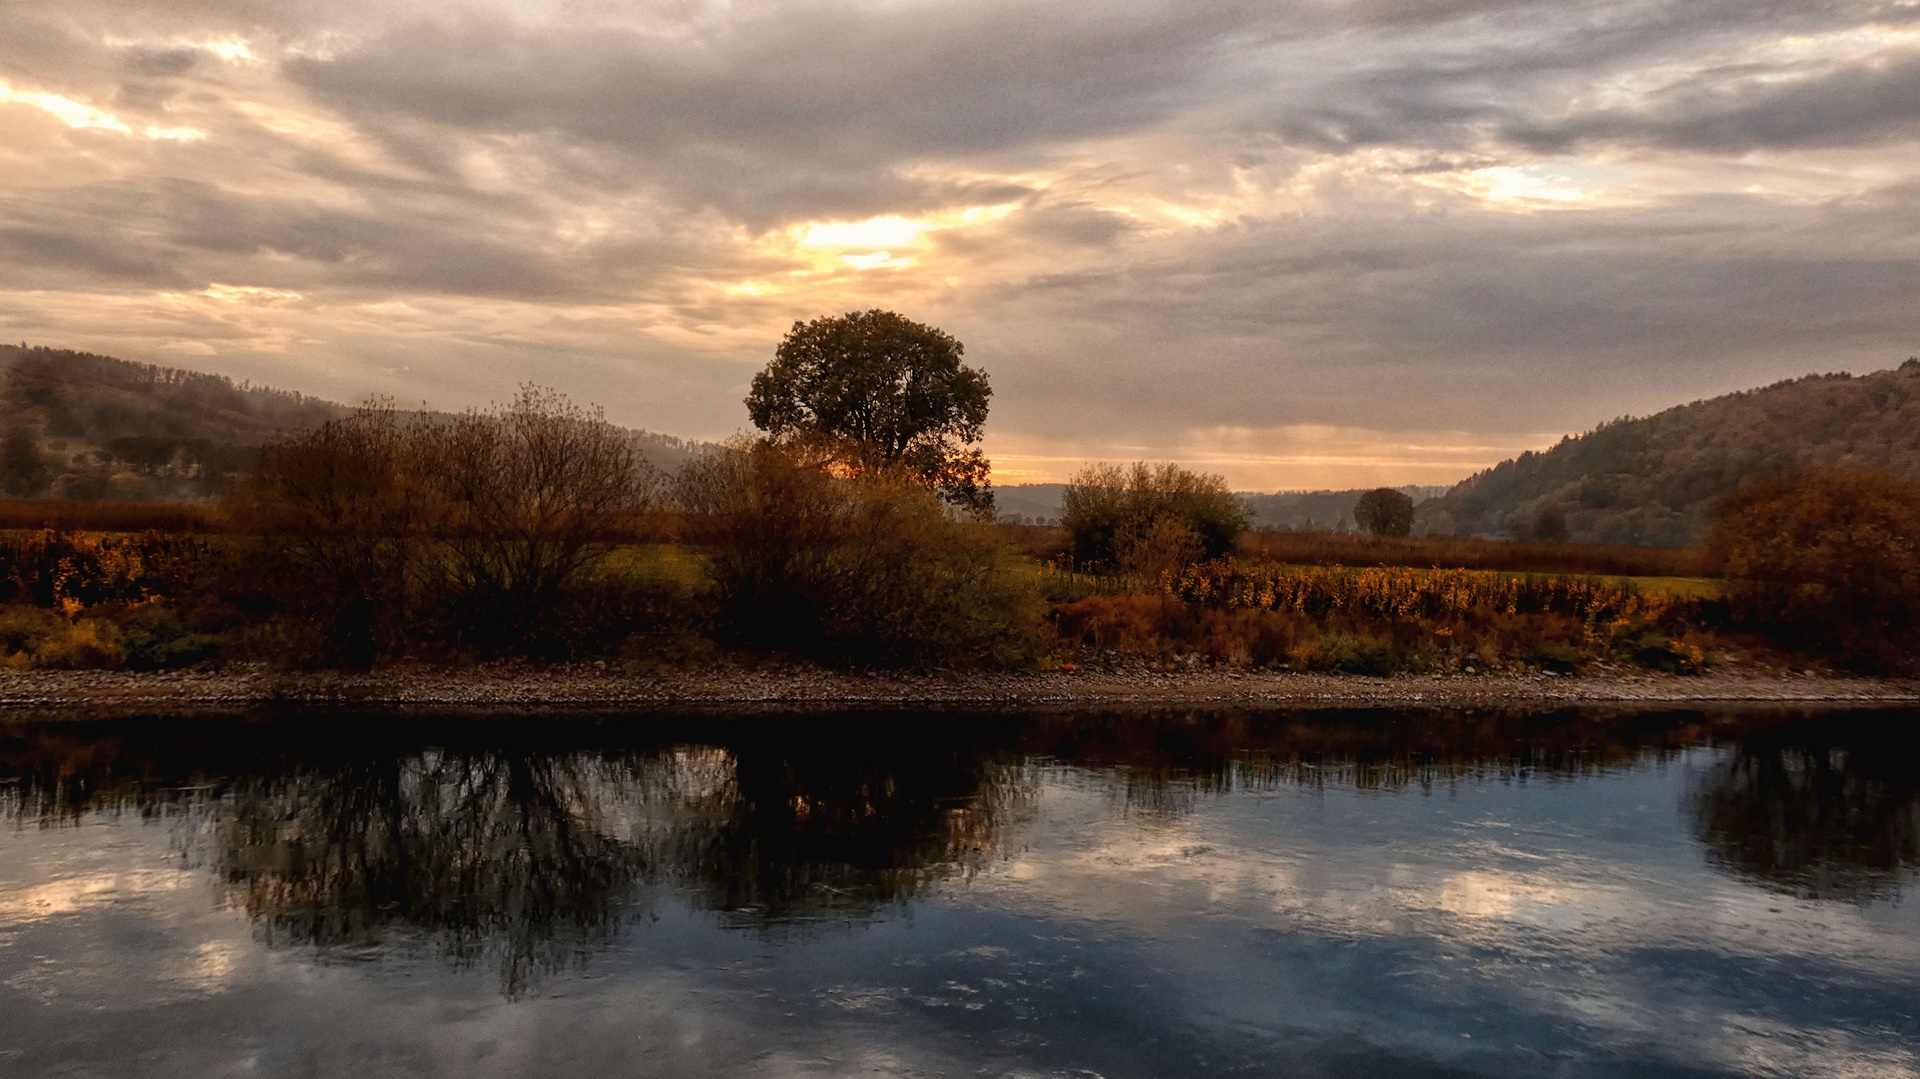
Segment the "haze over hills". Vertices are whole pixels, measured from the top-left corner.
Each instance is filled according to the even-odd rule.
[[[1416,532],[1530,538],[1542,506],[1557,505],[1565,516],[1567,538],[1577,541],[1649,545],[1684,545],[1701,540],[1716,501],[1746,483],[1806,464],[1866,466],[1920,481],[1920,359],[1909,359],[1898,368],[1856,377],[1845,373],[1814,375],[1679,406],[1647,417],[1618,419],[1538,453],[1529,452],[1477,474],[1416,509]]]
[[[258,447],[285,433],[309,427],[346,414],[349,406],[295,392],[234,382],[228,378],[76,351],[0,344],[0,492],[16,497],[166,499],[194,500],[214,497],[250,465]],[[638,448],[658,469],[673,470],[699,449],[700,443],[645,431],[633,431]]]

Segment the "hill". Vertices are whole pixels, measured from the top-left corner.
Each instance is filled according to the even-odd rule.
[[[0,493],[17,498],[152,500],[196,501],[214,498],[249,467],[258,448],[285,433],[311,427],[349,412],[346,405],[289,391],[240,383],[224,377],[62,349],[0,345]],[[671,472],[705,444],[644,431],[632,431],[636,447],[657,467]]]
[[[280,433],[314,425],[344,413],[344,406],[293,392],[234,383],[231,379],[82,352],[40,347],[0,346],[0,488],[13,497],[180,499],[210,498],[249,466],[254,450]]]
[[[1618,419],[1541,452],[1528,452],[1468,478],[1442,496],[1418,506],[1416,530],[1421,534],[1490,536],[1504,538],[1554,538],[1553,516],[1564,519],[1564,538],[1593,543],[1680,546],[1702,539],[1716,501],[1746,483],[1806,464],[1869,466],[1920,481],[1920,359],[1910,359],[1898,368],[1856,377],[1845,373],[1814,375],[1676,407],[1647,417]]]

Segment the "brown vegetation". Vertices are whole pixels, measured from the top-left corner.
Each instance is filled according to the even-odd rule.
[[[258,542],[257,560],[284,572],[278,593],[285,608],[316,633],[323,659],[362,667],[422,636],[482,652],[566,650],[581,607],[605,601],[608,591],[585,588],[612,545],[604,537],[608,515],[637,510],[647,497],[643,463],[626,437],[602,419],[547,391],[527,389],[508,407],[449,418],[398,415],[391,408],[368,407],[267,448],[256,476],[232,499],[234,517]]]
[[[1171,463],[1149,464],[1141,462],[1126,466],[1095,463],[1077,472],[1064,492],[1061,524],[1072,563],[1083,569],[1152,580],[1168,569],[1229,553],[1248,524],[1248,514],[1219,475],[1195,473]]]
[[[241,657],[361,668],[386,658],[641,656],[673,661],[723,646],[847,665],[1019,665],[1124,659],[1370,673],[1621,664],[1689,673],[1766,635],[1785,647],[1875,669],[1896,669],[1920,646],[1920,486],[1862,471],[1806,471],[1754,487],[1726,503],[1713,550],[1319,532],[1245,531],[1246,510],[1220,479],[1170,465],[1090,466],[1067,489],[1063,527],[987,525],[966,515],[914,469],[820,458],[806,438],[744,440],[695,456],[669,484],[650,472],[632,436],[554,394],[530,389],[506,407],[453,417],[369,406],[272,442],[223,507],[149,503],[0,502],[0,634],[0,659],[17,666],[158,668]],[[1722,565],[1733,582],[1726,598],[1677,600],[1622,579],[1702,576]],[[1404,526],[1405,495],[1383,489],[1366,518],[1387,533]],[[1533,533],[1559,535],[1566,525],[1556,501],[1535,506]],[[161,461],[165,440],[119,445],[127,460]]]
[[[177,534],[210,534],[228,531],[232,524],[222,507],[213,504],[173,502],[75,501],[55,499],[0,499],[0,531],[53,529],[67,531],[133,533],[156,531]]]
[[[839,663],[1018,663],[1032,656],[1040,617],[1035,590],[1022,583],[989,525],[953,518],[928,488],[882,473],[842,479],[795,461],[772,442],[738,443],[693,464],[681,476],[679,493],[690,534],[708,561],[719,628],[731,641],[752,648],[807,655]]]
[[[1061,605],[1057,613],[1066,641],[1103,651],[1153,655],[1163,660],[1190,656],[1237,665],[1274,666],[1368,674],[1523,665],[1568,672],[1588,663],[1614,660],[1686,673],[1701,670],[1707,658],[1688,619],[1693,613],[1604,578],[1519,576],[1485,571],[1284,567],[1275,563],[1221,559],[1168,577],[1160,593],[1094,596]]]
[[[1920,485],[1865,469],[1807,468],[1746,488],[1722,503],[1711,546],[1730,582],[1729,597],[1735,619],[1767,630],[1798,648],[1827,653],[1848,664],[1873,669],[1911,668],[1920,645]]]
[[[1400,537],[1331,532],[1296,532],[1253,530],[1242,537],[1240,551],[1246,555],[1290,564],[1332,566],[1407,566],[1613,576],[1692,577],[1709,575],[1710,560],[1704,549],[1507,541],[1468,537]]]

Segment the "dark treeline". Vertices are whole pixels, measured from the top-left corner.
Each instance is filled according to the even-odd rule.
[[[603,722],[474,724],[471,719],[307,714],[274,725],[221,719],[0,725],[0,813],[15,826],[126,812],[187,820],[186,861],[214,875],[277,946],[353,947],[394,931],[428,934],[450,963],[495,966],[509,995],[611,940],[665,888],[729,924],[760,930],[820,919],[867,919],[946,879],[976,872],[1018,848],[1017,824],[1046,777],[1067,768],[1143,813],[1179,815],[1226,791],[1313,787],[1423,792],[1488,782],[1572,781],[1610,769],[1676,761],[1685,749],[1713,743],[1722,752],[1690,774],[1686,809],[1709,858],[1729,871],[1786,894],[1857,901],[1898,894],[1920,865],[1920,787],[1893,745],[1910,714],[1744,716],[1733,713],[1158,713],[1078,711],[1025,716],[956,714],[938,730],[899,715],[734,718],[634,717]]]

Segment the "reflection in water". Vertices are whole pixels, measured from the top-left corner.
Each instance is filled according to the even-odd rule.
[[[449,957],[463,964],[489,953],[498,957],[503,983],[510,993],[523,988],[530,968],[558,966],[570,955],[585,953],[618,929],[618,911],[650,860],[642,846],[607,834],[601,817],[629,783],[627,770],[580,758],[511,754],[451,755],[430,753],[362,762],[265,782],[242,779],[229,790],[213,831],[212,857],[240,904],[267,927],[272,940],[336,947],[367,940],[386,925],[431,929]]]
[[[1695,778],[1688,807],[1714,863],[1774,890],[1802,898],[1860,901],[1892,897],[1920,865],[1920,776],[1904,721],[1850,729],[1848,738],[1836,740],[1830,725],[1808,724],[1760,731],[1741,740],[1733,753]]]
[[[1687,805],[1716,863],[1799,896],[1867,899],[1892,893],[1920,860],[1920,785],[1890,744],[1840,740],[1831,727],[1696,714],[1540,716],[1339,712],[776,718],[608,723],[559,718],[544,725],[294,716],[272,723],[18,724],[0,729],[0,796],[14,821],[51,827],[92,814],[135,813],[177,820],[187,862],[214,871],[271,942],[341,950],[423,936],[453,963],[497,965],[506,993],[516,996],[536,972],[562,967],[603,947],[666,886],[732,925],[769,929],[821,918],[865,919],[924,891],[932,882],[972,873],[999,857],[1045,777],[1072,772],[1119,799],[1125,812],[1177,819],[1221,791],[1329,787],[1431,791],[1478,783],[1568,782],[1637,762],[1673,760],[1686,747],[1733,738],[1738,749],[1697,776]],[[1852,722],[1850,738],[1871,737],[1887,723]]]
[[[270,942],[337,948],[391,942],[390,929],[425,931],[454,963],[496,962],[509,995],[525,989],[530,974],[582,958],[613,936],[650,886],[673,885],[736,924],[769,926],[830,916],[863,917],[913,896],[932,880],[966,872],[995,849],[1000,825],[1021,797],[1014,772],[972,747],[953,750],[862,724],[824,741],[783,731],[720,729],[731,736],[705,745],[675,742],[611,751],[561,739],[474,749],[479,729],[428,728],[401,742],[371,724],[316,741],[260,726],[201,727],[188,737],[153,743],[129,734],[105,740],[78,726],[29,729],[9,736],[0,752],[0,776],[16,820],[56,823],[96,812],[178,816],[188,823],[187,858],[217,871],[235,901],[263,926]]]

